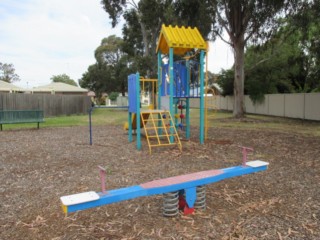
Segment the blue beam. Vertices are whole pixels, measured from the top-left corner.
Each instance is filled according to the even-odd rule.
[[[161,90],[162,82],[162,65],[161,50],[159,50],[157,54],[158,60],[158,79],[157,84],[158,90],[157,88],[158,94],[158,100],[157,107],[153,109],[161,109],[161,98],[162,94]],[[162,122],[160,121],[158,121],[158,134],[161,135],[162,135],[162,130],[161,125],[162,127]]]
[[[138,71],[136,74],[136,108],[136,123],[137,129],[136,127],[137,137],[137,149],[140,150],[141,150],[141,131],[139,125],[140,127],[140,75]]]
[[[159,50],[157,55],[158,59],[158,80],[157,84],[158,90],[157,88],[158,92],[158,102],[156,110],[157,109],[161,109],[161,97],[162,93],[161,92],[162,76],[162,66],[161,51]]]
[[[204,52],[202,49],[200,52],[200,144],[204,144],[204,110],[205,112],[204,105]]]

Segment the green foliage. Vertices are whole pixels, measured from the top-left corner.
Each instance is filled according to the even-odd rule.
[[[232,69],[228,69],[230,70],[222,70],[219,75],[219,77],[217,83],[219,84],[223,91],[222,94],[223,96],[232,95],[233,95],[233,90],[234,86],[233,81],[234,83],[234,70]]]
[[[208,0],[188,1],[190,0],[140,0],[139,2],[132,0],[123,1],[119,0],[102,0],[102,4],[112,22],[113,27],[117,25],[120,17],[123,16],[125,22],[122,30],[124,43],[123,46],[123,51],[126,52],[131,59],[133,69],[137,69],[144,76],[153,78],[157,76],[157,60],[155,52],[159,33],[162,24],[180,25],[185,25],[193,27],[197,27],[205,38],[210,34],[213,16],[213,12]]]
[[[212,24],[215,18],[215,10],[213,5],[210,0],[200,0],[196,1],[184,0],[179,0],[174,3],[176,21],[178,25],[188,26],[193,27],[197,27],[204,38],[207,39],[211,32]],[[168,24],[173,24],[169,22]]]
[[[66,74],[61,74],[59,75],[53,75],[51,78],[52,82],[60,82],[75,86],[78,86],[77,83]]]
[[[103,93],[109,93],[113,91],[121,92],[124,95],[127,90],[127,77],[131,70],[133,69],[128,66],[132,63],[129,57],[123,50],[123,40],[113,35],[106,38],[102,39],[101,43],[95,51],[96,64],[89,66],[87,72],[84,73],[82,77],[79,81],[80,86],[87,88],[95,92],[99,99]]]
[[[263,100],[264,94],[277,93],[306,92],[315,92],[320,90],[320,61],[320,44],[315,44],[319,42],[320,34],[320,18],[319,13],[313,10],[318,7],[311,4],[307,4],[294,15],[285,19],[281,19],[277,29],[272,35],[269,40],[256,45],[252,45],[247,48],[245,55],[245,78],[244,91],[255,103]],[[230,89],[233,84],[233,79],[228,72],[233,70],[226,70],[221,72],[219,83],[223,89],[225,94],[232,94]]]
[[[300,28],[294,20],[296,16],[292,17],[294,18],[283,21],[283,25],[271,39],[262,45],[254,47],[249,47],[246,53],[246,88],[252,99],[256,100],[260,99],[263,94],[270,93],[310,92],[319,91],[320,81],[319,64],[319,59],[314,52],[314,35],[313,28],[318,24],[318,31],[320,29],[317,18],[313,18],[314,24],[312,22],[304,26],[304,29]],[[308,36],[304,35],[307,28],[311,28],[308,32]]]
[[[281,0],[277,1],[263,0],[214,0],[212,3],[216,12],[216,20],[213,26],[213,34],[220,37],[226,42],[228,42],[234,51],[234,95],[235,101],[233,113],[235,117],[244,117],[244,94],[245,72],[244,65],[245,61],[244,56],[245,48],[248,42],[261,42],[269,39],[272,33],[277,29],[279,16],[284,15],[288,16],[292,12],[294,12],[296,3],[298,3],[298,0]],[[222,35],[223,31],[227,32],[229,40],[223,39]]]
[[[108,98],[112,101],[115,101],[119,95],[119,93],[115,92],[111,92],[108,97],[110,97]]]
[[[122,46],[123,42],[122,38],[116,36],[114,35],[109,36],[109,37],[102,39],[100,46],[96,48],[95,53],[95,57],[98,63],[101,64],[105,64],[111,66],[112,66],[116,65],[124,54],[122,50]]]
[[[257,49],[248,48],[247,55],[244,59],[244,50],[247,43],[262,43],[271,42],[270,37],[274,37],[281,23],[278,17],[289,17],[297,8],[299,0],[282,0],[278,1],[262,0],[237,1],[233,0],[216,0],[212,1],[206,0],[193,1],[187,0],[102,0],[101,3],[115,27],[122,16],[125,21],[122,31],[124,39],[113,45],[120,45],[120,52],[124,55],[116,60],[117,64],[110,64],[109,60],[105,58],[107,52],[112,53],[113,49],[102,46],[95,51],[98,65],[94,68],[111,72],[108,81],[117,83],[111,88],[107,88],[103,91],[118,91],[123,93],[127,85],[125,76],[132,72],[139,71],[142,76],[151,77],[156,77],[157,71],[157,61],[155,53],[158,35],[162,24],[185,25],[198,28],[205,38],[221,36],[224,29],[229,34],[229,43],[233,48],[235,53],[235,70],[229,70],[221,72],[220,83],[224,90],[224,94],[240,93],[236,98],[239,103],[244,92],[250,93],[253,99],[257,100],[261,99],[264,93],[277,91],[284,92],[292,91],[292,86],[296,89],[296,85],[305,86],[301,83],[302,77],[296,77],[304,71],[301,64],[305,63],[301,57],[301,51],[291,48],[289,43],[284,49],[279,49],[279,53],[274,54],[272,46],[266,52],[256,55]],[[106,87],[106,84],[96,84],[90,72],[82,80],[91,79],[91,85],[102,85]],[[244,71],[248,71],[246,83],[244,81]],[[261,66],[268,66],[274,70],[268,71]],[[304,0],[303,3],[318,2],[319,0],[310,1]],[[263,58],[272,59],[272,55],[278,55],[272,60],[268,61]],[[239,109],[241,117],[241,109],[237,104],[237,112]],[[237,89],[233,90],[235,80]],[[259,66],[255,64],[260,62],[264,63]],[[281,72],[284,68],[288,74]],[[310,58],[308,62],[312,62],[314,58]],[[318,46],[315,41],[312,46]],[[107,66],[100,66],[102,62]],[[313,33],[318,33],[317,28]],[[116,75],[120,80],[115,80]],[[303,6],[303,10],[309,8]],[[287,84],[292,81],[295,84]],[[316,69],[312,72],[317,73]]]
[[[300,33],[300,46],[306,56],[305,61],[305,68],[308,73],[306,79],[306,83],[308,91],[314,92],[316,91],[320,92],[320,34],[320,0],[312,0],[308,1],[302,1],[299,10],[295,16],[291,19],[291,26]]]
[[[14,64],[1,63],[0,61],[0,80],[3,81],[10,83],[15,82],[13,81],[18,81],[20,80],[19,76],[15,73],[15,69],[13,65]]]

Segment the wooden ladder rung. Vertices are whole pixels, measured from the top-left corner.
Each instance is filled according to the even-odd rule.
[[[150,138],[161,137],[169,137],[173,136],[174,137],[179,137],[175,134],[170,135],[172,134],[168,135],[149,135]]]

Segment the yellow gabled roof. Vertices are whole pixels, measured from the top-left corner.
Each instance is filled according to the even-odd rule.
[[[187,27],[189,28],[175,26],[175,27],[170,26],[172,25],[166,26],[163,23],[161,30],[156,51],[157,53],[160,49],[163,54],[169,54],[169,48],[173,48],[174,54],[178,55],[182,55],[189,51],[193,49],[206,49],[207,45],[205,41],[202,37],[199,31],[195,26],[195,28]]]

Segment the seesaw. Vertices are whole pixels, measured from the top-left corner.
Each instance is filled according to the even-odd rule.
[[[183,210],[185,214],[193,213],[195,208],[197,209],[201,209],[205,208],[205,185],[226,179],[252,173],[263,171],[267,169],[269,163],[259,160],[246,162],[244,157],[244,163],[240,166],[231,167],[222,169],[204,171],[183,175],[156,180],[144,183],[139,185],[106,191],[104,183],[105,177],[105,170],[100,168],[101,185],[102,191],[98,193],[93,191],[60,197],[65,214],[96,207],[119,202],[140,197],[162,194],[164,195],[163,212],[164,216],[174,216],[178,214],[179,210]]]

